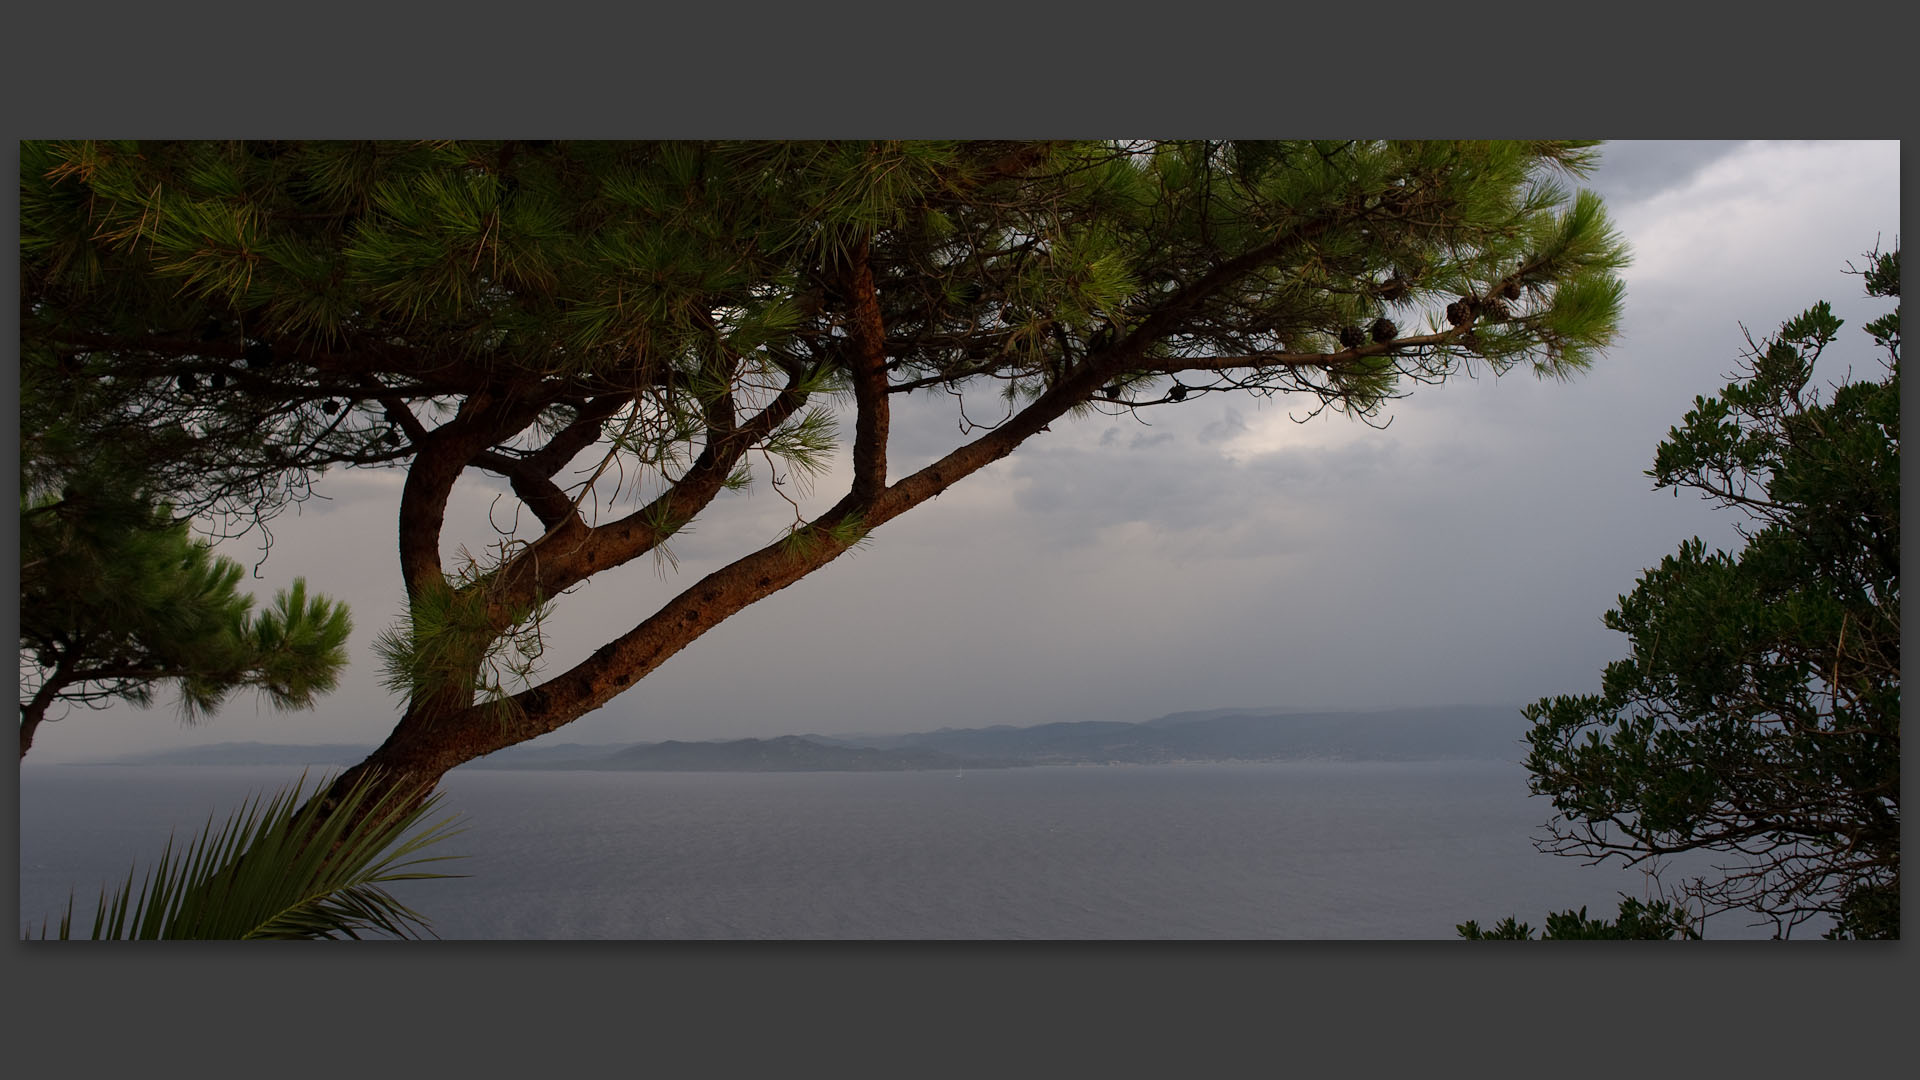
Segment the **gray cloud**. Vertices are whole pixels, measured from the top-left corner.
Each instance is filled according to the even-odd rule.
[[[1601,165],[1588,181],[1614,208],[1649,199],[1684,185],[1705,168],[1739,150],[1746,144],[1741,141],[1705,141],[1666,140],[1662,141],[1617,141],[1607,143],[1602,149]]]
[[[1228,441],[1236,437],[1247,433],[1249,429],[1242,415],[1238,410],[1228,406],[1223,411],[1220,419],[1208,424],[1199,431],[1198,438],[1203,445],[1210,445]]]

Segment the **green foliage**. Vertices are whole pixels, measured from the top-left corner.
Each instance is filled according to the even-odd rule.
[[[1708,551],[1696,537],[1645,574],[1604,623],[1631,638],[1632,656],[1607,666],[1598,695],[1552,697],[1528,707],[1532,791],[1552,797],[1556,813],[1544,851],[1634,861],[1697,848],[1736,855],[1719,879],[1694,881],[1687,893],[1706,910],[1748,909],[1773,919],[1783,931],[1818,914],[1837,917],[1841,936],[1898,936],[1900,697],[1899,660],[1899,392],[1897,321],[1876,320],[1869,332],[1886,355],[1883,378],[1835,385],[1826,399],[1814,383],[1815,362],[1837,338],[1842,322],[1821,302],[1747,353],[1745,375],[1714,398],[1701,398],[1660,447],[1650,474],[1659,488],[1692,488],[1750,518],[1741,552]],[[1898,251],[1870,255],[1869,294],[1898,297]]]
[[[780,549],[793,559],[803,561],[813,558],[826,544],[843,551],[862,547],[870,541],[871,531],[857,515],[822,524],[809,524],[797,525],[782,535],[778,542]]]
[[[1822,936],[1830,940],[1881,939],[1898,938],[1900,922],[1900,896],[1898,875],[1891,880],[1860,885],[1853,888],[1841,898],[1834,925]]]
[[[335,350],[379,341],[393,357],[384,389],[433,380],[401,359],[414,352],[481,358],[491,372],[554,375],[639,369],[643,384],[712,351],[717,328],[727,350],[743,358],[805,355],[816,324],[806,299],[820,270],[844,258],[856,235],[870,240],[901,372],[941,376],[997,354],[1027,389],[1050,384],[1092,339],[1140,327],[1157,306],[1226,262],[1298,233],[1255,272],[1184,311],[1166,342],[1174,355],[1297,349],[1355,319],[1522,283],[1528,296],[1487,346],[1470,339],[1401,356],[1400,375],[1430,375],[1475,354],[1503,366],[1525,357],[1553,375],[1577,370],[1612,337],[1626,252],[1591,192],[1570,196],[1554,177],[1581,174],[1594,160],[1590,144],[1389,142],[1187,143],[562,143],[301,143],[23,143],[23,267],[31,296],[28,338],[47,341],[61,327],[201,330],[236,350],[249,339]],[[317,428],[311,406],[332,390],[322,358],[288,347],[290,366],[244,386],[229,410],[248,416],[274,449],[248,464],[296,471],[354,457],[351,429],[378,421],[377,411]],[[1399,380],[1325,383],[1274,370],[1266,379],[1368,412],[1389,399]],[[1408,281],[1407,296],[1384,304],[1374,294],[1388,267]],[[1024,154],[1031,162],[1008,174],[1004,162]]]
[[[1470,920],[1455,927],[1460,937],[1469,940],[1670,940],[1675,939],[1698,940],[1700,936],[1689,913],[1684,907],[1665,900],[1646,902],[1628,897],[1623,899],[1615,922],[1588,917],[1584,906],[1577,911],[1570,910],[1547,915],[1545,929],[1540,938],[1534,939],[1532,927],[1509,916],[1484,932],[1475,921]]]
[[[142,877],[136,865],[110,898],[103,888],[89,936],[93,940],[220,939],[359,939],[364,932],[404,938],[431,932],[426,920],[383,888],[392,882],[462,876],[409,869],[458,856],[421,856],[420,851],[454,834],[452,818],[415,830],[441,798],[437,794],[410,806],[363,779],[330,807],[320,798],[301,801],[304,777],[263,804],[257,796],[216,828],[213,820],[178,853],[171,838],[155,866]],[[71,897],[56,936],[68,940],[75,930]]]
[[[825,409],[813,408],[806,411],[774,432],[763,445],[762,449],[765,454],[789,465],[786,476],[790,476],[803,494],[810,494],[814,480],[828,472],[832,464],[832,454],[837,445],[838,423],[833,414]]]
[[[373,645],[382,662],[382,685],[397,697],[418,700],[450,693],[468,702],[511,709],[512,693],[530,684],[540,667],[545,645],[539,628],[551,609],[551,601],[524,607],[502,606],[477,562],[468,554],[463,576],[417,592],[400,621],[378,634]]]
[[[21,547],[22,755],[30,745],[37,724],[76,704],[102,707],[117,699],[149,705],[157,685],[172,684],[188,720],[213,712],[234,689],[251,686],[279,708],[305,708],[334,687],[347,661],[348,611],[296,582],[257,616],[239,586],[244,568],[190,537],[188,517],[226,505],[292,497],[301,483],[243,467],[229,470],[205,457],[201,438],[215,433],[235,462],[266,453],[261,435],[224,403],[177,390],[185,374],[175,376],[171,401],[155,385],[124,377],[95,354],[33,338],[23,343],[21,375]]]
[[[188,524],[96,471],[74,477],[61,494],[23,495],[21,521],[22,756],[36,727],[55,705],[103,705],[117,699],[149,706],[157,685],[170,684],[178,690],[182,712],[189,721],[213,711],[236,689],[250,686],[279,708],[306,708],[335,687],[346,662],[351,620],[344,606],[307,592],[303,579],[278,593],[269,609],[254,615],[251,598],[238,589],[245,569],[191,537]]]

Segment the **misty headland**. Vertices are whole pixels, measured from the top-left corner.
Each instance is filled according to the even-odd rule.
[[[462,767],[469,769],[519,769],[723,772],[960,770],[1072,765],[1082,766],[1294,761],[1517,761],[1524,755],[1526,722],[1516,706],[1441,706],[1361,712],[1293,712],[1278,708],[1235,708],[1177,712],[1144,722],[1090,721],[1017,726],[1008,723],[900,734],[844,733],[701,741],[672,740],[618,744],[538,743],[504,749]],[[354,744],[300,745],[251,742],[228,742],[96,761],[90,764],[219,765],[347,765],[362,759],[373,747]]]

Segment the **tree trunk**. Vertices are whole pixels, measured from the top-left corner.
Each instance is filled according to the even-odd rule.
[[[36,729],[41,724],[60,690],[70,683],[73,671],[71,657],[63,655],[36,692],[21,708],[20,757],[22,761],[31,747]]]
[[[47,712],[49,702],[35,700],[22,707],[19,746],[19,753],[21,760],[25,757],[31,747],[35,731]]]

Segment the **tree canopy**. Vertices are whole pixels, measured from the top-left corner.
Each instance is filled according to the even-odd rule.
[[[183,713],[189,720],[213,711],[235,690],[249,686],[280,708],[306,708],[335,686],[346,663],[351,621],[346,608],[319,596],[308,597],[304,579],[279,592],[270,608],[255,615],[252,598],[238,589],[245,568],[191,536],[189,523],[115,484],[94,474],[72,477],[61,493],[23,496],[20,630],[22,649],[20,756],[27,755],[38,727],[57,707],[102,706],[118,699],[148,706],[158,684],[176,686]]]
[[[185,432],[149,413],[134,380],[82,377],[69,363],[26,364],[21,374],[21,714],[20,753],[24,758],[41,723],[76,705],[103,707],[118,699],[148,706],[158,684],[177,686],[184,715],[190,720],[214,711],[233,690],[250,686],[280,708],[305,708],[334,687],[346,663],[351,622],[346,607],[308,593],[299,579],[258,616],[239,585],[245,570],[193,536],[189,513],[175,511],[173,502],[205,497],[199,466],[179,453]]]
[[[409,617],[381,640],[391,684],[407,701],[396,731],[368,762],[392,782],[427,787],[453,765],[553,730],[612,699],[725,618],[818,569],[874,532],[1067,416],[1172,407],[1216,391],[1305,396],[1318,406],[1370,417],[1401,393],[1474,367],[1566,377],[1583,369],[1616,332],[1626,254],[1595,195],[1568,186],[1596,160],[1590,142],[1446,142],[1287,142],[27,143],[22,148],[23,361],[28,369],[107,388],[115,405],[98,423],[126,425],[193,484],[189,506],[247,527],[268,520],[330,466],[404,468],[396,531]],[[563,592],[662,546],[720,496],[768,476],[819,474],[836,449],[847,453],[852,480],[834,503],[690,586],[584,660],[536,682],[539,617]],[[470,469],[503,479],[535,528],[505,533],[492,556],[450,565],[441,548],[445,510],[454,482]],[[966,434],[950,451],[909,475],[889,475],[890,399],[909,393],[952,395]]]
[[[1623,899],[1615,921],[1589,917],[1584,906],[1577,911],[1569,910],[1547,915],[1540,940],[1697,940],[1701,935],[1694,927],[1692,913],[1684,906],[1668,900],[1645,901],[1628,897]],[[1459,936],[1468,940],[1535,940],[1532,926],[1507,917],[1488,930],[1482,930],[1476,921],[1470,920],[1455,927]]]
[[[1815,363],[1838,338],[1842,323],[1822,301],[1746,352],[1743,376],[1713,398],[1700,398],[1659,448],[1650,475],[1658,488],[1689,489],[1747,516],[1741,552],[1708,551],[1697,537],[1645,573],[1604,622],[1631,640],[1631,656],[1607,666],[1600,694],[1546,698],[1529,707],[1531,790],[1551,797],[1556,814],[1540,847],[1556,853],[1637,863],[1684,851],[1716,851],[1730,856],[1719,877],[1696,879],[1682,891],[1704,914],[1745,909],[1772,920],[1782,935],[1815,915],[1833,917],[1831,936],[1899,936],[1900,729],[1899,310],[1865,326],[1883,358],[1880,377],[1832,383],[1826,394],[1815,381]],[[1869,254],[1863,276],[1869,296],[1899,297],[1899,252]]]

